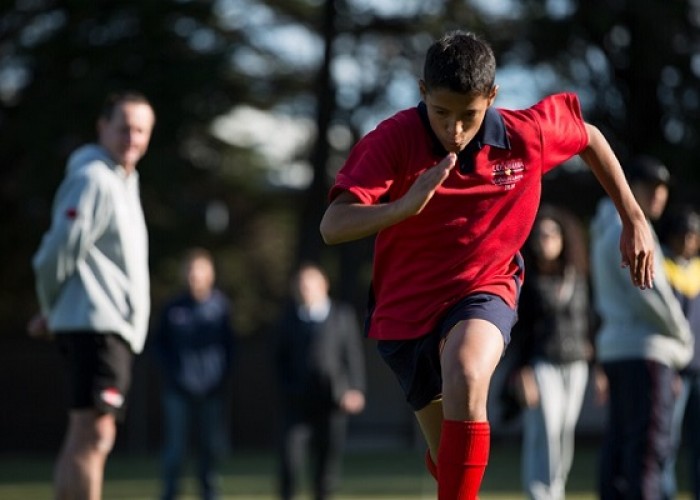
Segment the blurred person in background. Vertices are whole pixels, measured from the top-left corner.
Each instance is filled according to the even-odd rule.
[[[668,280],[689,322],[695,341],[694,355],[691,361],[680,373],[681,384],[675,404],[672,426],[672,454],[665,470],[665,498],[675,498],[677,493],[676,470],[676,459],[681,447],[681,436],[686,437],[683,441],[687,446],[690,484],[692,491],[692,498],[700,500],[700,261],[698,253],[700,247],[700,215],[690,208],[672,210],[664,220],[660,232],[665,257],[664,266]]]
[[[595,307],[602,322],[596,337],[596,358],[602,367],[596,387],[608,392],[608,417],[599,470],[600,475],[599,492],[601,499],[662,499],[663,468],[671,453],[671,424],[674,402],[673,386],[678,370],[686,366],[693,354],[693,339],[688,323],[667,279],[663,267],[663,254],[657,239],[655,255],[655,279],[652,288],[641,290],[631,286],[617,256],[621,224],[611,201],[605,198],[600,201],[591,226],[591,270]],[[632,191],[650,222],[658,220],[665,209],[669,193],[670,172],[659,159],[640,155],[627,163],[626,169]]]
[[[226,421],[229,385],[234,353],[234,334],[231,324],[231,311],[229,298],[215,286],[215,265],[211,254],[205,249],[195,248],[188,251],[184,260],[183,272],[186,289],[173,298],[164,308],[153,338],[153,347],[158,358],[163,376],[162,408],[164,421],[164,447],[162,457],[162,500],[176,499],[179,482],[187,456],[189,440],[193,434],[197,447],[197,478],[203,500],[219,499],[217,465],[228,449],[228,436]]]
[[[303,264],[297,271],[292,284],[292,299],[282,314],[276,333],[275,361],[281,398],[282,427],[279,472],[279,492],[281,500],[291,500],[298,491],[307,457],[306,450],[310,450],[313,498],[317,500],[330,499],[338,484],[349,415],[361,413],[365,404],[365,383],[364,360],[361,342],[362,336],[356,315],[351,306],[330,298],[329,293],[330,284],[326,273],[316,264]]]
[[[532,232],[522,252],[528,274],[522,288],[519,304],[519,319],[514,328],[513,347],[519,360],[515,378],[521,403],[525,409],[523,417],[522,478],[524,491],[530,500],[563,500],[568,476],[574,457],[575,429],[582,406],[588,379],[588,363],[591,358],[587,248],[580,222],[565,209],[543,204],[537,215]]]
[[[105,463],[115,441],[118,421],[123,417],[131,380],[134,355],[141,352],[146,339],[150,309],[150,293],[148,259],[148,236],[140,199],[137,164],[147,150],[155,121],[154,111],[147,98],[135,91],[108,95],[97,121],[98,142],[77,148],[68,159],[66,173],[53,201],[51,226],[44,236],[32,262],[36,278],[36,289],[41,311],[27,324],[30,336],[54,338],[66,364],[69,386],[69,414],[67,430],[54,472],[55,499],[82,499],[97,500],[101,499]]]

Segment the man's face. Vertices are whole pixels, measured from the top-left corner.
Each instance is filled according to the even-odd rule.
[[[328,296],[328,283],[324,275],[318,269],[310,267],[301,270],[297,278],[297,287],[298,298],[303,305],[311,306],[320,303],[326,300]]]
[[[194,258],[189,264],[187,268],[186,275],[188,286],[192,294],[196,298],[202,298],[208,296],[213,286],[215,278],[215,274],[213,265],[208,259],[202,258]]]
[[[635,182],[632,187],[634,195],[643,211],[648,218],[652,220],[658,220],[662,215],[668,201],[669,191],[667,185],[660,183]]]
[[[135,169],[138,162],[143,156],[147,150],[155,120],[154,114],[150,106],[144,103],[124,102],[116,105],[110,120],[102,118],[98,121],[99,142],[107,151],[112,158],[129,172]]]
[[[441,88],[429,90],[421,80],[420,85],[421,95],[426,105],[430,125],[443,147],[449,152],[460,153],[478,132],[482,124],[488,107],[492,104],[497,92],[497,87],[494,87],[488,96],[481,94],[463,94]]]

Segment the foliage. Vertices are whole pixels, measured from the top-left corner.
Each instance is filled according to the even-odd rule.
[[[693,165],[699,125],[698,7],[690,1],[659,2],[503,0],[499,2],[452,0],[412,0],[398,3],[363,0],[157,0],[16,0],[0,6],[0,205],[5,216],[1,271],[5,285],[0,295],[0,317],[11,331],[18,332],[35,307],[29,261],[49,220],[50,201],[62,176],[65,159],[74,146],[92,139],[96,109],[107,91],[127,87],[140,89],[152,98],[159,119],[150,151],[141,166],[143,198],[150,230],[155,305],[178,284],[178,258],[185,246],[208,245],[220,261],[220,283],[240,304],[241,332],[254,333],[264,330],[286,290],[287,275],[300,259],[319,259],[328,266],[341,295],[361,305],[368,280],[371,240],[336,248],[325,248],[316,230],[329,184],[352,143],[381,119],[419,99],[416,84],[426,46],[445,30],[460,28],[479,32],[494,44],[502,72],[501,98],[527,105],[549,91],[576,90],[581,94],[586,118],[601,127],[623,159],[634,152],[649,152],[664,157],[680,180],[678,195],[692,200],[699,176]],[[276,149],[287,134],[273,124],[259,146],[213,132],[212,122],[242,105],[315,123],[315,133],[286,159],[271,158],[263,152]],[[293,161],[304,164],[315,173],[308,188],[271,182],[270,171],[288,169]]]
[[[502,64],[516,63],[534,68],[534,77],[540,80],[543,92],[574,90],[581,95],[586,118],[604,131],[623,163],[632,155],[642,153],[656,155],[667,163],[678,180],[676,195],[685,201],[694,202],[700,174],[694,166],[700,131],[700,68],[696,49],[700,41],[700,11],[695,2],[681,1],[666,2],[576,1],[541,2],[527,0],[513,3],[519,6],[518,19],[509,22],[512,28],[504,32],[499,26],[491,32],[502,51]]]
[[[269,314],[260,298],[283,294],[285,267],[278,264],[289,260],[287,248],[297,222],[286,211],[299,194],[275,190],[266,183],[260,160],[252,151],[228,146],[210,132],[211,121],[241,102],[269,106],[269,94],[264,94],[230,64],[232,55],[244,42],[242,31],[225,27],[217,14],[217,1],[117,1],[39,0],[18,2],[0,12],[0,30],[4,49],[0,67],[0,150],[2,203],[7,222],[2,244],[4,288],[0,317],[17,332],[35,307],[29,260],[49,222],[50,201],[62,176],[66,157],[76,145],[93,139],[97,109],[108,91],[127,88],[139,89],[152,99],[158,118],[150,151],[141,163],[142,195],[150,231],[155,304],[180,284],[177,260],[186,246],[194,245],[209,246],[221,260],[221,285],[249,307],[251,297],[259,298],[248,310],[253,318],[242,318],[244,332],[253,330],[253,325]],[[279,77],[280,89],[303,85],[304,78],[292,79],[290,74]],[[219,227],[206,223],[216,210],[230,222]]]

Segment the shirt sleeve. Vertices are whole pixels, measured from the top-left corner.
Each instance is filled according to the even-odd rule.
[[[641,290],[635,287],[633,293],[638,295],[640,307],[639,316],[658,326],[660,332],[676,338],[685,344],[689,343],[692,334],[682,309],[665,277],[662,262],[657,258],[655,265],[655,273],[654,286],[649,289]],[[655,250],[660,253],[660,247]]]
[[[343,191],[350,191],[362,204],[375,204],[388,193],[396,179],[398,166],[402,164],[401,155],[406,148],[402,148],[398,124],[390,119],[382,123],[374,130],[361,139],[353,148],[345,163],[337,175],[334,186],[330,190],[329,198],[330,202]]]
[[[75,274],[80,261],[84,259],[88,249],[104,230],[104,223],[107,219],[105,212],[109,210],[111,205],[97,179],[88,175],[80,175],[66,178],[58,189],[52,210],[52,219],[50,228],[44,236],[32,262],[35,273],[37,296],[42,312],[48,314],[64,283]]]
[[[561,164],[578,154],[587,146],[589,141],[578,98],[574,93],[562,93],[549,96],[530,108],[534,114],[540,126],[540,138],[542,145],[541,151],[543,152],[542,164],[544,173]]]

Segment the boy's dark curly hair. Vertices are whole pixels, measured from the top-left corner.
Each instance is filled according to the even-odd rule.
[[[494,54],[490,46],[473,33],[461,31],[454,31],[446,34],[430,46],[425,58],[423,79],[428,90],[445,89],[462,94],[476,93],[487,96],[493,88],[495,80],[496,63]]]

